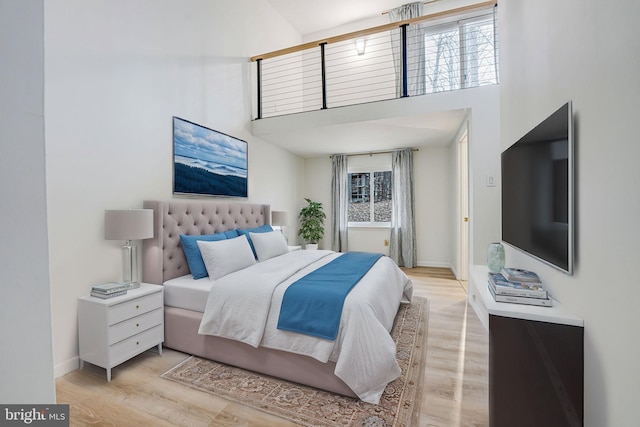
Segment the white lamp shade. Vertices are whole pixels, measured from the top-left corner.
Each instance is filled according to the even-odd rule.
[[[153,210],[149,209],[130,209],[126,210],[105,210],[105,240],[140,240],[154,237],[153,222]]]
[[[277,226],[287,226],[288,224],[288,212],[286,211],[273,211],[272,214],[272,224],[270,225]]]

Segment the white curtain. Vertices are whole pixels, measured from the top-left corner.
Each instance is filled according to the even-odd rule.
[[[348,188],[348,159],[346,155],[339,154],[331,156],[332,160],[332,250],[339,252],[346,252],[348,249]]]
[[[422,23],[414,23],[407,26],[407,76],[408,96],[425,94],[425,63],[424,40],[424,31]],[[401,35],[400,30],[393,30],[391,34],[392,51],[394,60],[394,66],[396,77],[396,96],[401,98],[403,85]],[[389,11],[390,22],[396,22],[422,16],[422,11],[423,3],[421,2],[409,3]]]
[[[414,188],[413,175],[413,150],[409,148],[403,150],[393,151],[392,156],[392,181],[393,189],[392,196],[393,200],[392,209],[389,255],[398,265],[410,268],[415,267],[417,262],[415,227]]]

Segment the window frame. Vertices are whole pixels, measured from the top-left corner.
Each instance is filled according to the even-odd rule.
[[[496,31],[496,17],[495,13],[480,14],[460,20],[459,23],[460,49],[460,64],[462,84],[462,88],[475,87],[479,87],[490,84],[499,84],[499,78],[496,66],[497,62],[498,41]],[[469,46],[467,42],[471,27],[474,26],[478,27],[491,22],[491,28],[493,32],[493,48],[492,52],[494,59],[494,76],[495,81],[486,82],[482,79],[478,69],[475,70],[475,77],[478,83],[471,86],[468,69],[470,55]]]
[[[463,14],[455,18],[446,18],[426,27],[423,34],[425,45],[425,74],[424,79],[425,89],[425,93],[437,93],[474,87],[478,87],[490,84],[499,84],[499,76],[497,67],[498,55],[498,49],[497,27],[496,17],[497,9],[493,8],[489,9],[483,9],[465,14]],[[459,75],[456,82],[450,82],[452,86],[457,87],[441,90],[433,90],[433,84],[429,81],[428,74],[427,59],[429,56],[427,50],[428,43],[427,38],[445,32],[450,32],[456,30],[458,38],[457,46],[458,50],[458,56],[457,63]],[[488,22],[492,20],[493,38],[493,48],[495,81],[489,81],[476,85],[471,85],[470,80],[467,57],[468,53],[468,47],[466,41],[468,27],[481,22]],[[476,74],[476,80],[481,81],[480,76]]]
[[[370,220],[375,218],[375,214],[374,207],[375,197],[373,185],[375,181],[373,177],[375,172],[392,172],[391,165],[380,165],[378,166],[364,166],[349,168],[347,172],[349,181],[349,189],[350,187],[350,176],[353,174],[366,173],[370,173],[369,184],[369,191],[370,197],[369,206],[369,218]],[[373,228],[377,229],[384,228],[391,228],[391,221],[383,222],[377,222],[373,221],[363,222],[348,221],[347,228]],[[350,203],[351,195],[349,191],[349,199],[348,203]]]
[[[448,21],[432,26],[426,27],[423,34],[424,38],[425,56],[425,74],[424,78],[425,82],[425,92],[429,94],[464,89],[464,84],[462,76],[464,72],[463,49],[461,46],[460,20],[456,20],[454,21]],[[453,86],[448,89],[440,90],[432,90],[433,86],[433,83],[429,81],[429,69],[427,61],[427,58],[433,59],[428,55],[427,46],[429,46],[429,37],[447,32],[455,32],[457,37],[457,42],[458,56],[457,60],[458,72],[459,74],[456,82],[449,81],[450,85]]]

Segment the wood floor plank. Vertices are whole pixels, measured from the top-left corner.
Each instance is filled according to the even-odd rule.
[[[113,369],[113,381],[106,383],[105,370],[85,363],[85,369],[74,371],[56,380],[57,403],[70,403],[70,425],[76,426],[233,426],[262,427],[266,426],[287,427],[296,425],[278,418],[261,412],[161,378],[162,374],[189,356],[166,348],[161,356],[152,351],[146,352]],[[488,426],[488,335],[466,300],[465,284],[456,280],[449,269],[419,267],[404,270],[414,283],[414,294],[429,299],[429,319],[427,337],[427,360],[419,422],[419,426]]]

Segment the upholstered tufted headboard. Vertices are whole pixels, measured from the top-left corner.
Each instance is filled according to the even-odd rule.
[[[154,238],[143,240],[143,281],[147,283],[161,284],[170,279],[189,274],[189,269],[181,245],[180,234],[194,235],[211,234],[239,228],[251,228],[270,223],[270,205],[223,201],[195,200],[144,201],[143,208],[154,209]]]

